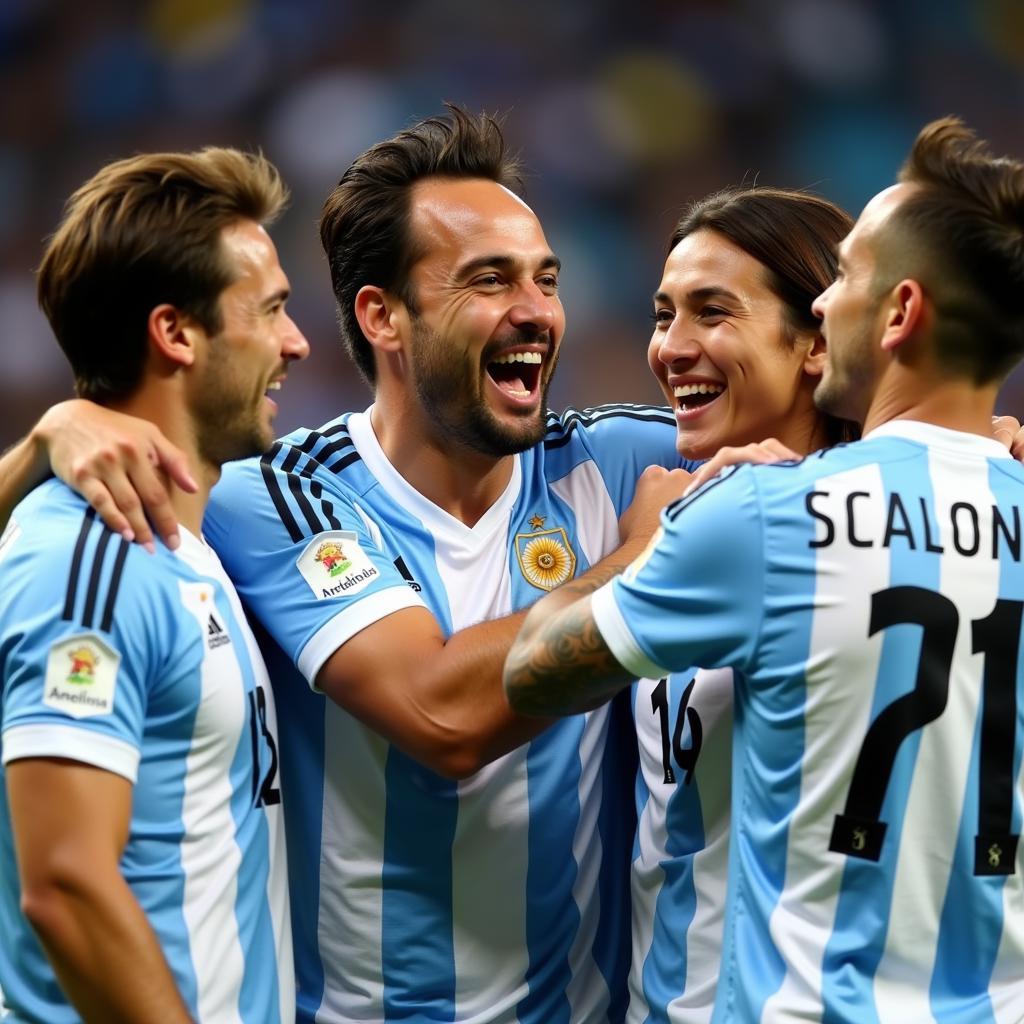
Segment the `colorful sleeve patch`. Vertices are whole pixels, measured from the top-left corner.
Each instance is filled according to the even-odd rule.
[[[357,535],[348,531],[330,531],[318,535],[306,547],[295,563],[317,600],[325,600],[352,595],[362,590],[373,580],[379,576],[379,571],[359,545]]]
[[[88,633],[65,638],[51,645],[48,657],[44,689],[43,703],[75,718],[82,718],[108,714],[113,712],[118,670],[122,655],[94,634]]]

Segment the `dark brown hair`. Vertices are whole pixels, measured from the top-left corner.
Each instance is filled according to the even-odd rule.
[[[221,230],[244,218],[266,225],[275,218],[287,202],[287,192],[276,169],[261,156],[213,146],[199,152],[143,154],[107,165],[69,197],[59,229],[48,241],[37,275],[38,300],[74,371],[77,394],[100,402],[126,396],[138,386],[145,365],[147,321],[152,308],[165,302],[194,317],[210,334],[221,330],[219,298],[234,276],[221,248]]]
[[[701,229],[717,232],[763,265],[767,285],[783,304],[787,339],[794,343],[797,332],[819,331],[820,321],[811,311],[812,302],[834,281],[837,264],[837,247],[853,226],[852,218],[843,210],[825,199],[803,191],[758,187],[727,189],[693,203],[678,223],[671,237],[669,251],[687,236]],[[826,434],[829,445],[854,439],[859,434],[856,425],[826,415]]]
[[[934,336],[938,354],[950,370],[981,385],[1004,378],[1024,353],[1024,163],[996,156],[958,119],[948,116],[923,127],[898,178],[918,187],[901,202],[878,235],[879,260],[876,275],[892,279],[878,282],[887,288],[903,277],[918,278],[935,307]]]
[[[394,293],[415,313],[415,300],[408,283],[409,271],[421,255],[410,232],[410,195],[413,184],[427,178],[490,179],[519,194],[522,187],[518,161],[507,152],[499,121],[485,114],[475,117],[456,105],[447,104],[448,116],[428,118],[369,149],[353,162],[325,202],[320,223],[321,240],[328,258],[343,340],[354,363],[371,386],[376,378],[372,348],[363,334],[354,312],[355,296],[364,285],[375,285]]]

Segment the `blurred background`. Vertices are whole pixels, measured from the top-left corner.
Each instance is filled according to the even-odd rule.
[[[289,377],[277,425],[281,432],[368,405],[370,397],[338,342],[332,294],[315,224],[324,198],[355,154],[414,120],[439,112],[444,99],[506,115],[506,132],[528,167],[527,196],[564,264],[562,292],[570,323],[553,397],[554,405],[660,400],[644,361],[652,294],[660,278],[667,236],[687,201],[726,185],[751,182],[811,188],[857,213],[867,198],[890,182],[919,127],[933,117],[957,112],[999,151],[1024,156],[1024,4],[1017,0],[581,0],[474,3],[458,0],[83,0],[0,0],[0,449],[20,436],[47,404],[71,394],[70,374],[35,302],[33,268],[70,192],[105,162],[139,151],[222,144],[261,149],[279,166],[293,191],[293,203],[273,232],[294,291],[289,309],[314,346],[312,358]],[[1001,411],[1024,412],[1024,375],[1018,374],[1002,395]]]

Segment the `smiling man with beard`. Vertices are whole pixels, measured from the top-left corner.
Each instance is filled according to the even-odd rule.
[[[645,548],[663,505],[682,490],[687,474],[639,478],[649,463],[677,467],[674,418],[668,409],[623,405],[553,416],[545,400],[565,327],[558,289],[559,264],[533,211],[518,197],[519,174],[495,121],[452,108],[448,116],[422,121],[357,157],[325,204],[321,227],[348,352],[373,391],[372,407],[284,437],[264,458],[231,466],[214,494],[204,528],[262,629],[262,643],[278,698],[282,785],[286,802],[300,1020],[344,1024],[366,1021],[599,1024],[623,1020],[629,955],[628,866],[635,820],[631,805],[636,746],[625,705],[554,725],[512,714],[501,687],[501,665],[528,605],[567,579],[592,590]],[[138,463],[114,484],[85,479],[99,503],[116,500],[138,476]],[[150,434],[139,442],[117,448],[158,454]],[[95,412],[75,406],[74,423],[96,424]],[[42,430],[24,444],[29,458]]]

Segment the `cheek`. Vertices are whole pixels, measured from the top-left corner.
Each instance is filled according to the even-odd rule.
[[[664,365],[660,359],[661,343],[658,335],[653,335],[648,345],[647,356],[648,365],[655,377],[660,377],[664,369]]]

